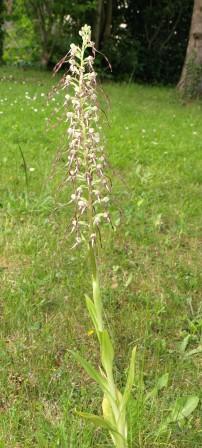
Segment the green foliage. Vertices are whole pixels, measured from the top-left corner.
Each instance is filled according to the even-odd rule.
[[[132,351],[131,358],[129,366],[128,375],[126,384],[123,396],[121,400],[120,412],[121,412],[125,411],[126,407],[127,404],[130,398],[131,391],[134,384],[135,372],[135,363],[136,351],[136,347],[134,347]]]
[[[126,33],[130,34],[138,49],[137,57],[138,63],[134,79],[149,82],[166,83],[164,84],[175,83],[178,81],[184,60],[189,33],[189,28],[192,14],[193,0],[177,0],[173,1],[167,0],[161,0],[149,2],[146,0],[129,0],[127,8],[123,12],[127,26]]]
[[[98,372],[96,370],[93,366],[78,353],[76,353],[72,352],[72,354],[75,359],[85,370],[88,374],[100,387],[103,392],[109,393],[108,386],[106,379]]]
[[[117,80],[136,81],[168,84],[177,82],[183,65],[188,38],[193,5],[193,0],[164,0],[148,2],[148,0],[131,0],[127,2],[120,0],[113,0],[112,22],[110,29],[110,34],[107,38],[101,37],[101,52],[105,54],[112,64],[112,73],[107,69],[105,60],[102,55],[98,55],[98,62],[97,67],[101,77],[111,78]],[[4,58],[6,62],[39,63],[50,68],[66,53],[72,40],[77,41],[78,31],[83,24],[88,23],[94,30],[96,22],[96,0],[90,1],[77,0],[61,2],[57,0],[50,1],[44,0],[15,0],[11,17],[7,17],[8,24]],[[107,19],[106,10],[102,18],[102,35]]]
[[[94,425],[99,428],[107,429],[109,431],[113,433],[117,433],[116,429],[107,419],[103,419],[105,418],[93,414],[89,414],[84,412],[78,412],[78,415],[83,418],[90,421]]]
[[[177,422],[181,423],[182,422],[192,414],[197,407],[199,403],[199,397],[195,396],[189,396],[188,398],[180,399],[178,399],[172,409],[170,417],[168,419],[169,422]]]
[[[108,67],[103,58],[100,58],[100,63],[101,67],[97,66],[101,77],[109,78],[113,78],[121,80],[131,81],[134,80],[138,69],[138,60],[139,42],[132,37],[129,33],[120,33],[120,36],[111,36],[107,41],[104,46],[102,50],[107,56],[110,61],[112,68],[112,72],[109,71]]]
[[[47,67],[51,67],[65,54],[66,54],[74,36],[77,35],[79,28],[85,21],[86,14],[90,15],[95,7],[95,2],[88,1],[84,3],[83,1],[77,0],[73,2],[70,0],[63,2],[58,2],[58,0],[54,0],[50,2],[46,0],[24,0],[27,13],[30,18],[33,22],[36,38],[40,46],[40,60],[43,65]]]
[[[168,386],[169,374],[167,373],[165,373],[158,379],[155,386],[146,396],[146,400],[151,399],[158,396],[158,395],[160,391]]]
[[[5,16],[6,24],[6,32],[4,48],[4,53],[3,57],[4,61],[9,63],[11,62],[15,64],[22,65],[33,63],[38,61],[39,48],[38,41],[35,34],[32,20],[28,16],[25,9],[24,0],[16,0],[13,5],[13,7],[11,15]]]

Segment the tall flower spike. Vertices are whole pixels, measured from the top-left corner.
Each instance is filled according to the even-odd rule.
[[[69,73],[64,76],[63,81],[63,88],[68,89],[72,89],[73,95],[66,93],[64,103],[66,118],[68,125],[67,135],[68,143],[68,160],[66,165],[68,178],[72,183],[73,189],[73,193],[71,197],[71,202],[75,204],[75,214],[72,221],[72,232],[76,232],[76,241],[74,247],[84,240],[91,241],[94,246],[99,233],[99,227],[102,221],[110,222],[108,207],[109,202],[110,182],[108,177],[105,173],[106,169],[106,162],[103,145],[101,144],[99,118],[99,112],[96,89],[96,74],[94,69],[95,49],[94,44],[91,39],[91,30],[89,26],[85,25],[79,33],[82,38],[82,48],[71,43],[69,57]]]

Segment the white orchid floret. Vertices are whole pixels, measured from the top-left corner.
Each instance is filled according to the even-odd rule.
[[[107,196],[103,197],[101,201],[104,203],[108,203],[110,199],[108,198],[110,197]]]
[[[71,112],[67,112],[66,115],[67,119],[69,119],[69,120],[73,118],[73,113]]]
[[[74,128],[69,127],[67,131],[69,135],[74,135]]]
[[[91,114],[90,111],[86,111],[84,114],[84,118],[86,119],[90,119],[89,118]]]
[[[99,196],[100,195],[100,191],[96,189],[94,189],[93,192],[95,196]]]
[[[86,208],[88,205],[88,203],[86,199],[83,198],[78,201],[78,205],[80,209]]]
[[[109,213],[108,212],[104,212],[103,215],[104,219],[108,221],[109,223],[110,221]]]
[[[78,85],[75,85],[74,88],[75,93],[80,93],[81,95],[82,91],[81,93]]]
[[[101,220],[99,215],[96,215],[93,222],[94,226],[99,226]]]
[[[89,72],[87,76],[89,80],[91,80],[95,81],[96,79],[96,73],[94,72],[90,72],[90,74]]]
[[[94,246],[96,241],[96,233],[92,233],[90,236],[90,240],[93,247]]]
[[[94,141],[97,143],[101,142],[100,141],[100,137],[99,133],[96,133],[94,136]]]
[[[75,243],[72,247],[72,249],[76,248],[78,246],[82,243],[82,238],[77,236],[76,239]]]
[[[72,66],[77,65],[76,61],[74,57],[71,57],[69,60],[70,67],[72,65],[74,65]]]
[[[83,193],[83,188],[82,187],[78,187],[75,191],[76,192],[76,196],[79,198],[80,198],[82,193]]]
[[[72,101],[72,105],[80,107],[78,106],[80,106],[80,102],[79,99],[75,98],[72,98],[71,101]]]
[[[70,71],[74,74],[79,74],[79,70],[76,66],[76,64],[71,64],[70,67]]]
[[[75,131],[74,136],[76,137],[74,138],[79,138],[81,136],[81,132],[79,131]]]
[[[75,177],[76,173],[77,175],[77,170],[70,170],[69,173],[71,177]]]
[[[92,56],[90,55],[87,57],[86,57],[85,61],[88,63],[92,64],[94,60]]]
[[[71,76],[70,75],[66,75],[64,79],[63,89],[66,88],[70,85],[71,80]]]
[[[75,56],[80,55],[80,48],[74,44],[72,44],[74,43],[70,44],[70,51],[71,55]]]
[[[86,44],[91,43],[91,30],[90,26],[86,25],[84,25],[79,32],[79,34],[82,38],[85,45],[88,45]]]

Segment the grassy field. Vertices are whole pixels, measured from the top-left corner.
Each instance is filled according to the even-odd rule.
[[[107,317],[116,346],[116,377],[120,386],[125,383],[127,366],[132,346],[137,345],[137,358],[136,377],[130,407],[130,448],[199,448],[202,443],[200,403],[192,414],[180,424],[175,420],[163,431],[158,430],[173,411],[177,399],[180,407],[189,396],[201,396],[201,349],[202,307],[200,302],[201,282],[201,249],[200,245],[201,223],[202,139],[202,107],[200,103],[182,104],[173,89],[129,85],[107,84],[103,87],[110,100],[108,115],[109,123],[103,124],[113,183],[113,203],[111,213],[116,229],[103,235],[102,272],[102,285]],[[112,447],[106,435],[81,421],[74,410],[100,411],[101,395],[96,386],[73,361],[69,349],[78,349],[97,364],[99,356],[95,337],[90,333],[91,325],[85,309],[84,293],[89,291],[89,279],[85,253],[71,250],[69,232],[70,208],[63,205],[68,202],[68,189],[59,188],[65,168],[65,160],[62,156],[55,169],[54,157],[65,132],[65,125],[54,126],[56,113],[61,104],[61,94],[47,103],[47,95],[56,81],[48,73],[0,69],[0,217],[1,221],[0,250],[0,311],[1,326],[0,353],[1,357],[0,378],[0,448],[75,448]],[[165,374],[163,383],[162,388],[158,381]]]

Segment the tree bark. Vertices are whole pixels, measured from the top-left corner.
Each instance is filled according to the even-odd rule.
[[[113,4],[113,0],[109,0],[107,1],[106,14],[105,25],[103,37],[104,42],[106,42],[108,38],[109,38],[111,34],[112,16]]]
[[[6,0],[5,2],[6,10],[7,8],[7,13],[9,16],[12,12],[13,8],[13,0]]]
[[[98,0],[97,3],[96,18],[95,35],[95,45],[98,50],[100,47],[101,36],[102,28],[102,17],[104,4],[104,0]]]
[[[0,0],[0,63],[2,62],[3,54],[4,35],[4,27],[3,29],[4,21],[4,1],[2,0]]]
[[[187,48],[186,55],[179,83],[178,84],[178,89],[182,91],[182,92],[186,90],[187,86],[191,88],[192,82],[199,85],[195,85],[195,89],[198,89],[198,93],[202,93],[202,0],[194,0],[194,4],[188,43]],[[198,73],[198,79],[196,79],[196,73]]]

